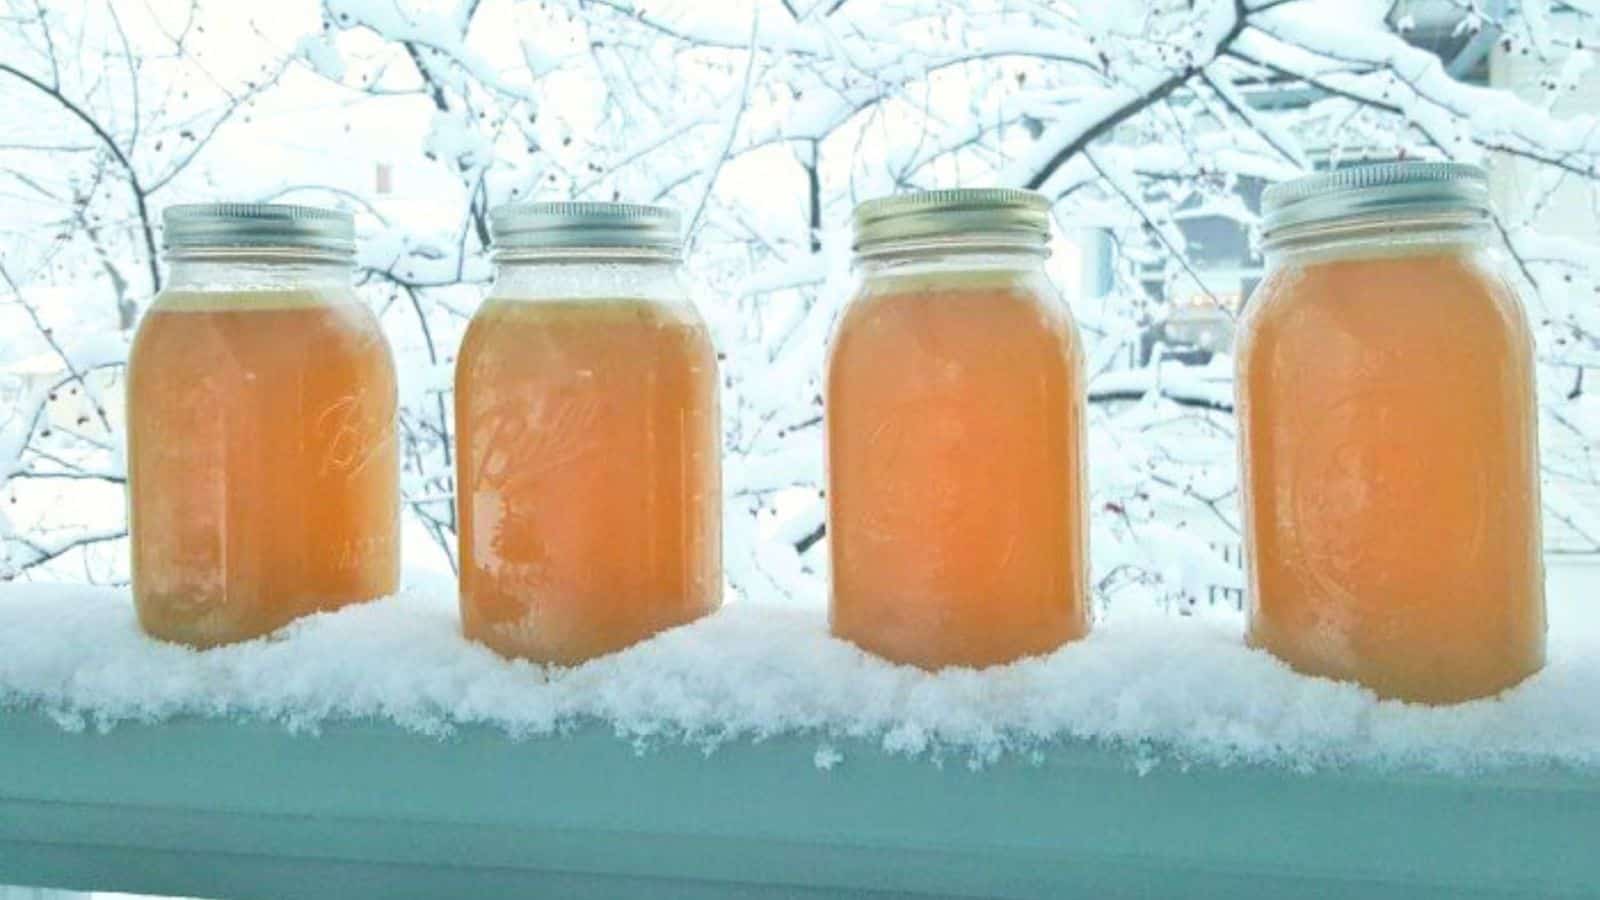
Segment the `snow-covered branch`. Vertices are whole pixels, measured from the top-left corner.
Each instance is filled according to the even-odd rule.
[[[357,213],[363,236],[357,283],[381,312],[401,360],[405,509],[450,561],[455,539],[450,370],[463,327],[489,279],[487,212],[495,203],[532,198],[656,200],[680,206],[694,225],[689,271],[721,352],[728,499],[726,560],[734,587],[816,601],[826,568],[821,495],[821,374],[827,337],[851,286],[846,222],[853,203],[894,190],[991,183],[1037,186],[1051,196],[1062,239],[1053,262],[1088,341],[1097,581],[1106,587],[1178,572],[1218,574],[1195,559],[1237,540],[1231,382],[1225,350],[1234,306],[1260,276],[1256,208],[1264,184],[1349,160],[1429,157],[1488,163],[1505,185],[1497,224],[1513,270],[1528,287],[1546,381],[1546,471],[1565,486],[1552,515],[1587,534],[1575,497],[1600,499],[1587,369],[1600,364],[1600,252],[1600,110],[1583,107],[1600,30],[1592,4],[1433,4],[1429,16],[1396,14],[1391,4],[1298,0],[1215,0],[1056,4],[1038,0],[653,4],[616,0],[322,0],[322,22],[303,33],[264,18],[219,39],[238,8],[202,0],[167,12],[3,0],[9,19],[0,47],[0,92],[21,113],[0,150],[0,195],[30,216],[12,226],[4,263],[19,334],[0,361],[53,360],[0,411],[0,489],[23,496],[117,483],[115,404],[83,407],[89,426],[49,406],[50,385],[101,391],[117,360],[77,349],[124,338],[135,312],[161,283],[154,215],[162,202],[229,196],[338,204]],[[1183,344],[1185,328],[1220,340],[1216,359]],[[117,313],[111,319],[69,315],[61,295]],[[1182,545],[1193,559],[1149,562],[1149,549]],[[22,522],[16,533],[35,542],[42,523]],[[1551,209],[1583,224],[1551,228]]]

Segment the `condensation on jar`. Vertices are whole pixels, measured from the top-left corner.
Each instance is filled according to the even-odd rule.
[[[1488,251],[1489,213],[1486,176],[1476,167],[1438,163],[1395,163],[1324,173],[1269,189],[1263,201],[1268,273],[1250,300],[1239,334],[1237,381],[1251,595],[1247,638],[1302,672],[1359,682],[1385,697],[1440,704],[1495,694],[1541,668],[1546,654],[1533,345],[1524,309]]]
[[[1048,202],[1038,194],[1001,188],[927,192],[868,201],[854,212],[858,286],[839,322],[829,354],[825,393],[832,632],[886,659],[927,668],[993,665],[1051,651],[1089,630],[1084,442],[1084,376],[1080,340],[1068,309],[1043,270],[1048,238]]]
[[[212,204],[168,208],[164,218],[169,279],[140,322],[130,353],[128,383],[128,464],[133,591],[140,623],[153,636],[203,647],[258,637],[297,617],[394,592],[399,572],[395,372],[377,317],[352,289],[353,225],[347,213],[287,205]]]
[[[465,633],[503,654],[546,663],[574,664],[624,647],[717,609],[722,596],[719,384],[716,357],[705,324],[690,300],[680,269],[680,217],[667,208],[622,204],[573,202],[511,205],[493,210],[491,220],[498,270],[493,289],[469,325],[458,359],[455,390],[462,619]]]

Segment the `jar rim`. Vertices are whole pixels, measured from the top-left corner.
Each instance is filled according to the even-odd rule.
[[[978,234],[973,235],[924,237],[883,243],[858,249],[853,260],[857,265],[899,260],[914,261],[947,256],[966,256],[987,254],[1024,256],[1044,260],[1051,255],[1047,244],[1041,241],[1004,235]]]
[[[1402,215],[1379,213],[1308,222],[1263,235],[1262,248],[1269,256],[1286,255],[1338,247],[1380,244],[1387,246],[1408,245],[1435,245],[1443,243],[1478,244],[1488,235],[1490,221],[1487,212],[1455,207],[1414,208]]]
[[[571,246],[509,247],[496,248],[491,253],[491,260],[498,265],[581,263],[645,262],[679,264],[683,260],[676,248],[631,245],[603,246],[580,244]]]

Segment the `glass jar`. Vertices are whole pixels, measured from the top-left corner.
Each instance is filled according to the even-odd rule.
[[[716,610],[722,600],[719,388],[715,350],[681,276],[679,216],[667,208],[609,203],[560,202],[501,206],[490,214],[498,273],[493,288],[467,328],[457,363],[456,388],[462,620],[465,633],[503,654],[546,663],[573,664],[611,652]]]
[[[1032,192],[999,189],[933,191],[868,201],[854,211],[858,287],[837,325],[828,362],[826,401],[829,542],[831,566],[830,620],[833,633],[887,659],[926,668],[993,665],[1052,650],[1088,631],[1084,365],[1077,329],[1061,297],[1043,271],[1048,235],[1048,201]]]
[[[139,620],[149,635],[202,647],[257,637],[299,616],[393,593],[398,581],[398,463],[395,436],[397,392],[392,356],[375,314],[352,291],[353,227],[349,214],[287,205],[214,204],[170,207],[164,215],[169,281],[139,323],[128,362],[128,468],[133,589]]]
[[[1383,696],[1423,702],[1450,702],[1488,695],[1515,684],[1544,664],[1545,633],[1533,345],[1523,306],[1486,251],[1489,219],[1487,179],[1476,167],[1436,163],[1395,163],[1323,173],[1268,189],[1263,201],[1267,275],[1252,297],[1238,334],[1237,381],[1251,593],[1248,639],[1304,672],[1362,683]]]

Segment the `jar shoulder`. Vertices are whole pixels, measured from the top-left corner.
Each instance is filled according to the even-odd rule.
[[[1236,353],[1243,359],[1264,342],[1313,338],[1364,330],[1402,340],[1425,340],[1431,337],[1459,340],[1471,335],[1504,334],[1518,344],[1531,344],[1531,334],[1524,304],[1492,254],[1477,252],[1438,252],[1327,258],[1287,259],[1272,265],[1245,305],[1240,317]]]
[[[1043,272],[975,272],[872,276],[859,278],[840,315],[837,331],[873,313],[892,308],[908,316],[915,316],[925,307],[927,316],[946,313],[953,309],[972,315],[1014,316],[1020,313],[1036,319],[1041,326],[1063,328],[1076,334],[1076,324],[1063,295]]]
[[[1013,354],[1019,366],[1031,360],[1064,359],[1074,368],[1082,368],[1082,342],[1071,312],[1058,290],[1040,272],[1036,277],[1011,274],[1000,277],[962,278],[862,278],[836,321],[828,352],[828,371],[835,373],[855,359],[871,367],[877,359],[889,354],[911,365],[940,356],[952,359],[992,353],[996,348]]]
[[[263,355],[290,360],[326,352],[363,354],[374,351],[382,356],[382,368],[393,371],[392,351],[377,313],[351,288],[332,287],[282,290],[236,289],[168,289],[157,295],[138,322],[129,353],[129,364],[135,369],[155,358],[212,359],[215,367],[240,366]]]

